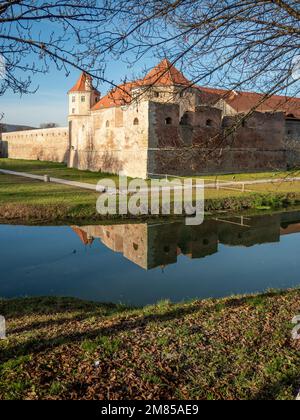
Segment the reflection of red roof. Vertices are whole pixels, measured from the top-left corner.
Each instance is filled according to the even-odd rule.
[[[90,91],[90,88],[87,86],[90,84],[91,86],[92,81],[92,77],[83,72],[74,86],[69,92],[69,93],[76,92],[83,92]],[[98,92],[96,89],[92,88],[94,90],[97,92]],[[87,83],[88,81],[89,83]]]
[[[237,112],[243,113],[244,112],[248,112],[252,109],[256,108],[257,111],[263,112],[282,111],[289,117],[294,118],[300,118],[300,98],[291,98],[291,97],[275,95],[264,101],[261,105],[257,107],[258,103],[262,100],[264,95],[262,94],[251,92],[238,92],[228,91],[220,89],[206,88],[200,88],[203,98],[207,98],[211,103],[221,98],[223,98],[227,104],[233,108]]]
[[[287,228],[282,228],[280,229],[280,233],[283,237],[283,235],[287,235],[291,234],[298,233],[300,232],[300,223],[290,224]]]
[[[93,242],[93,238],[88,238],[88,237],[87,233],[78,227],[77,226],[73,226],[72,229],[78,236],[84,245],[91,245]]]

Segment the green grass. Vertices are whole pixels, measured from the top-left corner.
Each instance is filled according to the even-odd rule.
[[[275,291],[260,295],[201,301],[181,304],[172,304],[166,301],[155,305],[136,309],[64,298],[39,298],[0,300],[0,311],[7,319],[7,339],[0,342],[0,399],[106,399],[109,394],[109,399],[205,399],[252,400],[256,399],[294,400],[299,388],[300,341],[291,339],[292,318],[300,312],[300,289],[283,292]]]
[[[0,218],[5,219],[28,219],[45,221],[50,220],[57,220],[69,218],[91,218],[96,216],[96,201],[99,194],[79,189],[57,184],[48,184],[30,179],[7,175],[0,174]]]
[[[100,172],[82,171],[77,169],[69,168],[64,164],[49,162],[12,159],[2,158],[0,161],[0,168],[20,172],[25,172],[33,174],[42,175],[48,174],[51,177],[61,178],[71,180],[96,184],[102,179],[107,178],[114,180],[118,186],[119,176]],[[300,171],[296,170],[291,171],[273,171],[253,173],[226,174],[224,175],[207,175],[196,177],[195,178],[203,179],[207,182],[213,182],[217,180],[224,181],[241,181],[278,178],[285,178],[291,176],[295,177],[300,175]]]
[[[106,219],[119,219],[119,216],[99,216],[96,211],[96,202],[99,194],[90,191],[57,184],[42,182],[20,177],[0,174],[0,221],[26,221],[36,223],[41,223],[82,220],[96,221]],[[282,183],[247,186],[248,192],[244,193],[239,190],[219,189],[205,189],[205,210],[210,211],[226,210],[235,211],[241,211],[247,209],[254,209],[263,210],[297,204],[300,202],[300,182]],[[55,177],[93,183],[97,182],[99,178],[106,175],[66,168],[63,164],[35,161],[27,161],[4,159],[0,159],[0,168],[8,169],[23,172],[23,171],[41,175],[46,173]],[[253,176],[265,177],[271,174],[253,174]],[[244,176],[250,178],[251,174],[240,174],[240,178]]]
[[[84,182],[92,184],[97,184],[100,180],[108,178],[114,180],[118,184],[119,177],[117,175],[113,175],[99,172],[83,171],[77,169],[69,168],[63,163],[58,163],[38,161],[23,160],[7,159],[2,158],[0,161],[0,169],[4,169],[19,172],[26,172],[31,174],[40,175],[48,175],[51,177],[64,179],[74,181]]]

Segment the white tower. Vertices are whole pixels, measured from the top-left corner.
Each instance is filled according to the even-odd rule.
[[[99,101],[100,97],[100,93],[93,87],[92,80],[91,76],[87,75],[86,73],[82,73],[80,77],[74,87],[68,92],[69,98],[69,117],[78,116],[84,116],[89,115],[92,107]]]

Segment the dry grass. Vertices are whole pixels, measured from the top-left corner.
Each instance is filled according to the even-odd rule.
[[[154,306],[137,309],[77,301],[73,299],[51,298],[35,298],[0,302],[0,313],[6,316],[8,325],[7,340],[0,342],[0,399],[156,399],[171,399],[284,400],[294,400],[299,387],[300,342],[292,339],[292,318],[300,312],[300,290],[254,296],[220,299],[173,305],[167,302],[162,302]]]

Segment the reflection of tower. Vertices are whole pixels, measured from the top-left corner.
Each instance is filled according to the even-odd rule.
[[[78,235],[81,241],[84,245],[90,245],[92,244],[94,240],[93,237],[89,236],[85,231],[80,228],[76,226],[72,226],[74,227],[71,227],[74,232]]]

